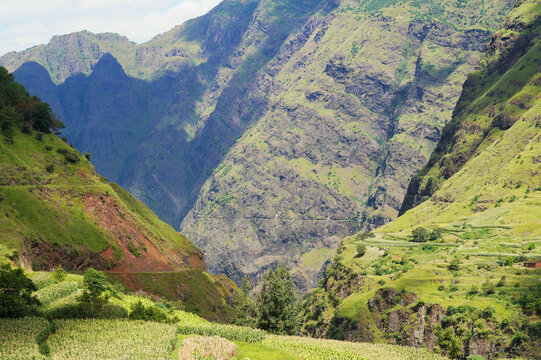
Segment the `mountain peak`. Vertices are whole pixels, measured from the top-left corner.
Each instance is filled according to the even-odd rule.
[[[95,77],[104,75],[107,76],[107,79],[111,79],[118,80],[127,77],[121,64],[117,60],[114,56],[109,53],[104,53],[101,57],[98,62],[94,65],[93,70],[91,76]]]
[[[64,45],[76,39],[78,40],[82,39],[97,40],[103,40],[111,42],[131,42],[128,38],[117,33],[108,32],[102,33],[94,33],[87,30],[81,30],[83,31],[74,32],[66,34],[58,35],[53,35],[48,44],[49,45]]]

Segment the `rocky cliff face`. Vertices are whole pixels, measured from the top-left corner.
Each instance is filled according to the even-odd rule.
[[[204,250],[211,271],[224,272],[239,281],[244,274],[256,275],[282,261],[295,268],[295,281],[302,291],[313,286],[343,237],[363,228],[375,228],[396,216],[410,177],[426,163],[456,102],[464,79],[477,63],[490,36],[510,8],[510,0],[467,2],[406,1],[399,4],[376,1],[325,0],[297,1],[252,1],[225,1],[208,14],[171,30],[147,43],[138,46],[118,37],[85,33],[56,39],[51,44],[2,57],[0,64],[9,65],[23,84],[52,104],[68,126],[66,134],[81,151],[90,151],[99,171],[130,190],[168,222],[180,227]],[[60,63],[71,64],[71,52],[84,54],[77,65],[59,66],[46,59],[61,49],[56,40],[71,50],[61,50]],[[54,82],[48,81],[42,68],[26,61],[33,60],[51,74]]]
[[[309,19],[299,32],[287,40],[276,57],[262,71],[256,80],[257,87],[267,89],[267,100],[259,118],[230,149],[222,162],[202,188],[194,206],[182,222],[181,229],[203,247],[211,270],[225,273],[239,281],[244,274],[256,275],[282,261],[295,268],[295,281],[300,289],[312,288],[327,260],[338,246],[340,238],[364,228],[372,228],[383,224],[396,216],[410,177],[423,166],[439,138],[442,127],[449,120],[464,80],[477,63],[490,35],[488,13],[472,15],[469,19],[459,16],[465,10],[446,5],[438,12],[427,3],[428,9],[421,10],[408,3],[398,6],[384,6],[366,2],[361,4],[345,1],[330,11],[321,12]],[[492,3],[491,14],[505,13],[506,3]],[[462,19],[452,26],[441,19]],[[397,18],[398,13],[410,14]],[[420,10],[428,14],[420,17]]]

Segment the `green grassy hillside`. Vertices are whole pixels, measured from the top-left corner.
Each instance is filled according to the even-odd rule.
[[[307,297],[303,332],[315,335],[353,340],[380,341],[433,348],[455,357],[479,354],[487,358],[496,358],[504,353],[537,359],[541,335],[540,270],[525,268],[524,260],[541,260],[541,81],[539,65],[541,57],[541,4],[537,1],[518,2],[503,26],[493,37],[487,53],[478,68],[469,76],[451,121],[445,128],[440,142],[428,165],[412,182],[407,207],[418,201],[424,201],[395,220],[371,233],[363,233],[344,239],[336,257],[321,286]]]
[[[143,204],[117,185],[98,175],[89,161],[90,155],[84,156],[46,129],[37,130],[40,106],[48,107],[36,98],[31,98],[23,87],[13,81],[13,77],[0,68],[0,120],[2,127],[0,131],[0,246],[25,267],[40,270],[47,270],[62,265],[66,270],[77,271],[92,267],[108,271],[121,278],[129,273],[131,290],[141,290],[173,300],[184,299],[190,309],[210,318],[225,320],[231,315],[230,300],[235,287],[228,278],[207,273],[203,255],[193,243],[163,222]],[[159,272],[157,286],[147,289],[135,279],[146,279],[152,272]],[[166,287],[160,282],[169,276]],[[43,116],[51,116],[48,109]]]

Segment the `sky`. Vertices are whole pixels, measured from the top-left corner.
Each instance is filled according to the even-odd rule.
[[[47,43],[53,35],[59,35],[83,30],[87,30],[95,33],[104,32],[115,32],[128,37],[132,41],[139,43],[147,41],[156,36],[187,20],[205,14],[222,0],[0,0],[0,52],[0,56],[10,51],[20,51],[35,45]]]

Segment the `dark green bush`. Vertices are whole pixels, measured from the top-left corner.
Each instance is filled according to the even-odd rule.
[[[412,237],[411,241],[416,242],[425,242],[429,239],[429,235],[428,230],[422,227],[416,227],[412,232]]]
[[[435,241],[440,239],[441,237],[442,239],[442,234],[443,232],[441,228],[436,228],[430,233],[429,238],[430,241]]]
[[[0,268],[0,318],[16,318],[36,314],[38,305],[40,304],[36,297],[31,294],[38,289],[33,281],[25,275],[24,271],[20,268],[12,269],[8,266],[4,268]]]
[[[153,321],[158,322],[168,322],[168,317],[165,311],[159,307],[152,305],[146,306],[141,302],[143,301],[139,301],[131,305],[129,316],[130,319],[139,320]]]
[[[366,246],[364,244],[358,243],[357,245],[356,243],[356,248],[357,252],[356,257],[361,257],[365,255],[366,251]]]
[[[75,152],[70,151],[66,149],[60,148],[62,149],[57,149],[57,152],[62,155],[63,155],[66,161],[74,164],[79,163],[80,159],[79,155]]]
[[[482,310],[481,315],[483,318],[488,319],[492,318],[493,317],[495,313],[495,309],[489,306],[489,307],[486,308]]]
[[[460,262],[461,262],[460,258],[456,257],[450,262],[450,263],[448,267],[449,270],[452,271],[458,271],[460,268]]]

